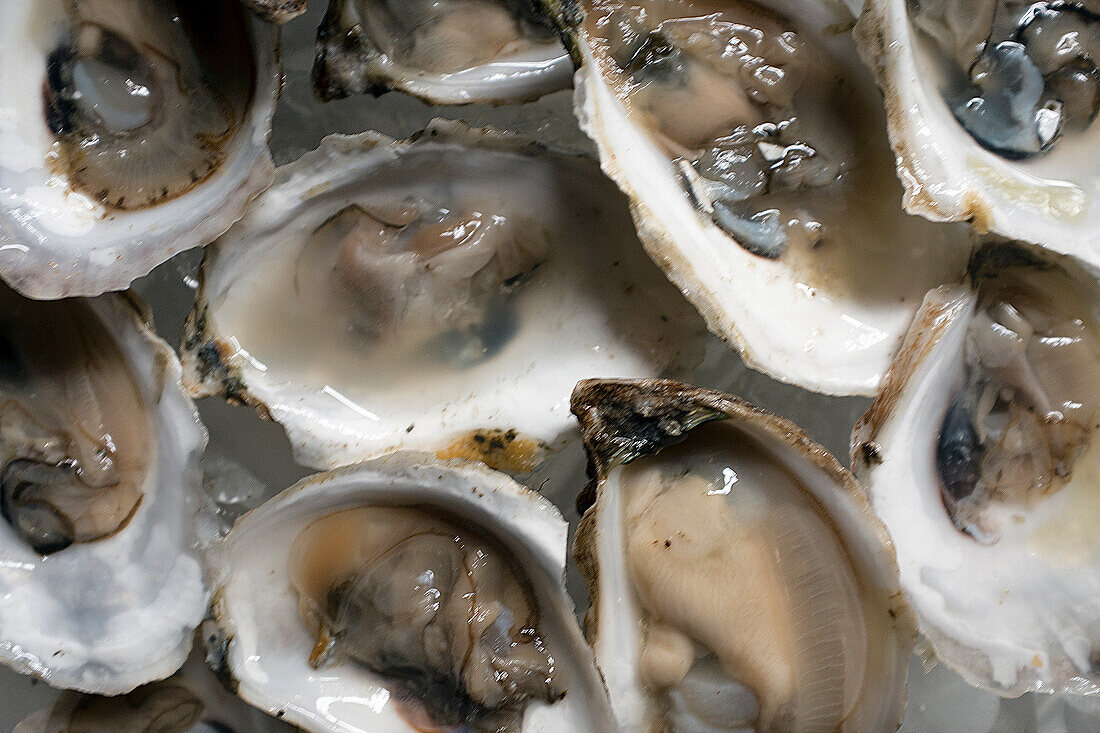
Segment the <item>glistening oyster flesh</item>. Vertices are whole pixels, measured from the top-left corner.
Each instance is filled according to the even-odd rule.
[[[930,291],[877,400],[852,433],[852,463],[896,544],[903,585],[937,656],[974,684],[1013,696],[1031,690],[1095,694],[1100,687],[1100,546],[1095,529],[1100,517],[1097,486],[1100,475],[1100,382],[1100,290],[1094,273],[1070,259],[1012,243],[990,242],[974,256],[969,283]]]
[[[190,400],[182,392],[179,363],[169,348],[153,335],[142,308],[127,297],[110,295],[90,301],[31,302],[0,285],[0,515],[0,597],[0,660],[18,670],[40,677],[54,686],[115,695],[173,673],[187,657],[193,630],[205,612],[207,595],[200,565],[192,550],[191,501],[200,479],[198,460],[206,437]]]
[[[567,525],[549,502],[481,464],[456,460],[441,462],[423,454],[400,454],[310,477],[243,517],[216,550],[214,565],[219,588],[213,613],[228,643],[222,650],[224,668],[245,700],[310,731],[411,731],[453,726],[476,731],[610,730],[611,721],[605,693],[563,585]]]
[[[829,394],[873,394],[925,291],[962,276],[969,247],[965,228],[936,226],[903,213],[881,111],[881,98],[845,27],[854,20],[838,2],[781,3],[715,2],[711,0],[577,1],[546,0],[571,44],[577,64],[575,108],[583,129],[597,143],[603,167],[631,199],[636,224],[647,251],[704,315],[711,330],[738,348],[746,362],[776,378]]]
[[[179,251],[208,243],[238,219],[248,201],[271,182],[272,166],[266,142],[279,81],[276,29],[253,18],[234,0],[190,0],[178,3],[147,0],[19,0],[5,6],[5,22],[0,32],[0,135],[0,272],[6,282],[32,298],[54,298],[117,291]]]
[[[590,160],[557,154],[509,136],[438,121],[415,139],[398,142],[377,134],[327,138],[319,149],[280,169],[277,183],[257,201],[243,220],[212,247],[203,266],[203,283],[189,326],[183,357],[189,387],[195,395],[218,394],[253,405],[284,425],[301,463],[328,469],[404,447],[451,456],[476,457],[505,470],[529,471],[573,429],[566,398],[576,381],[593,373],[620,376],[682,376],[702,359],[706,332],[701,319],[641,252],[622,196]]]
[[[317,54],[312,78],[317,94],[325,101],[358,93],[379,93],[396,88],[435,104],[524,102],[569,86],[571,62],[549,22],[532,0],[331,0],[317,37]]]
[[[915,627],[898,586],[897,567],[889,538],[851,475],[793,424],[726,395],[665,380],[589,380],[579,383],[572,399],[593,470],[593,483],[578,502],[586,508],[573,548],[593,600],[585,622],[622,731],[888,731],[897,728],[904,712],[906,680]]]

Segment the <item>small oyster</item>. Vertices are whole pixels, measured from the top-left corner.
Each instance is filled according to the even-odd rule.
[[[0,41],[0,213],[0,273],[8,284],[35,299],[95,294],[122,289],[177,252],[210,242],[240,217],[247,202],[272,181],[272,166],[266,143],[280,76],[277,58],[278,30],[250,17],[237,1],[225,0],[154,1],[150,0],[19,0],[8,5]]]
[[[789,422],[720,393],[663,380],[587,380],[577,385],[571,406],[580,421],[594,481],[578,501],[584,512],[573,551],[588,583],[593,605],[586,615],[586,632],[606,681],[620,729],[634,731],[889,731],[897,728],[904,714],[906,682],[915,626],[898,587],[897,569],[890,541],[851,474]]]
[[[1094,273],[1072,260],[1015,243],[987,242],[971,263],[970,283],[930,291],[877,400],[852,433],[852,464],[896,543],[903,584],[936,655],[972,683],[1009,696],[1029,691],[1095,693],[1100,687],[1100,549],[1095,528],[1100,518],[1097,483],[1100,472],[1100,381],[1100,290]]]
[[[440,462],[422,454],[395,454],[385,458],[310,477],[243,517],[214,553],[219,589],[213,613],[228,644],[221,651],[225,668],[245,700],[309,731],[461,729],[475,731],[611,730],[605,693],[563,585],[567,526],[551,504],[505,477],[473,462]]]
[[[0,660],[21,672],[33,674],[54,686],[116,695],[173,673],[184,661],[208,599],[200,565],[192,550],[191,501],[200,479],[199,458],[206,437],[190,400],[183,394],[178,362],[169,347],[153,335],[143,308],[125,296],[51,302],[29,301],[0,285],[0,520]]]

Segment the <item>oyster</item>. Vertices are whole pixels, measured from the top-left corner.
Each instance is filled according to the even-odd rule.
[[[1100,178],[1096,163],[1100,150],[1100,127],[1095,122],[1100,103],[1100,5],[1093,0],[1077,2],[1023,2],[1019,0],[868,0],[857,30],[861,49],[884,91],[899,175],[906,187],[905,209],[938,221],[972,221],[979,229],[1037,244],[1100,265]]]
[[[567,525],[550,502],[474,462],[442,462],[419,454],[395,454],[385,458],[310,477],[245,516],[226,537],[213,560],[219,587],[213,613],[228,643],[220,651],[226,673],[234,680],[239,694],[254,705],[310,731],[409,730],[459,729],[475,731],[610,730],[610,715],[604,691],[563,584]]]
[[[272,181],[272,166],[266,143],[279,82],[276,29],[249,17],[239,3],[228,0],[192,0],[180,3],[145,0],[21,0],[9,4],[0,38],[0,136],[0,272],[6,282],[32,298],[54,298],[119,290],[177,252],[210,242],[240,217],[246,203]]]
[[[212,247],[203,266],[203,281],[183,349],[187,384],[193,395],[219,394],[255,406],[285,426],[300,463],[322,468],[344,465],[403,447],[451,456],[476,457],[504,470],[529,471],[572,429],[566,397],[575,381],[587,375],[657,376],[683,374],[702,358],[706,333],[703,322],[640,251],[622,197],[589,160],[552,153],[503,135],[438,121],[412,141],[397,142],[376,134],[328,138],[318,150],[279,170],[277,183],[251,208],[246,218]]]
[[[200,480],[199,457],[206,437],[190,400],[183,394],[178,361],[169,348],[152,334],[142,307],[125,296],[106,296],[90,301],[31,302],[0,285],[0,516],[0,660],[21,672],[33,674],[54,686],[116,695],[170,674],[183,663],[206,605],[207,594],[199,561],[193,554],[190,499]]]
[[[570,40],[577,65],[575,105],[582,128],[596,142],[604,169],[629,196],[640,236],[649,253],[705,317],[712,331],[736,346],[747,363],[781,380],[829,394],[873,394],[925,291],[962,276],[969,247],[965,227],[942,227],[903,213],[881,111],[881,99],[845,28],[854,21],[845,6],[836,2],[805,2],[787,17],[788,3],[715,2],[710,0],[581,1],[546,0]]]
[[[249,8],[263,19],[271,22],[284,23],[306,12],[308,0],[240,0]]]
[[[325,101],[363,93],[379,94],[395,88],[434,104],[525,102],[570,86],[571,63],[551,24],[531,0],[331,0],[318,33],[313,79],[316,94]]]
[[[588,583],[593,605],[586,616],[586,631],[606,681],[620,728],[629,731],[892,731],[904,714],[906,681],[915,628],[898,585],[897,569],[890,541],[852,476],[793,424],[723,394],[664,380],[587,381],[578,384],[571,405],[580,422],[594,477],[578,504],[585,509],[573,550]]]
[[[1094,438],[1100,421],[1100,288],[1093,273],[1066,257],[1044,256],[1040,250],[1006,242],[989,242],[971,262],[970,284],[942,287],[929,293],[877,400],[857,426],[852,439],[852,464],[896,543],[902,582],[936,655],[974,684],[1011,696],[1030,691],[1096,693],[1100,685],[1100,549],[1095,529],[1100,518],[1100,442]]]

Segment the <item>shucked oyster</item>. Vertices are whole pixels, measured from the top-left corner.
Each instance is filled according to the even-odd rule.
[[[153,336],[139,307],[123,296],[106,296],[92,301],[31,302],[0,285],[0,568],[0,659],[21,672],[33,674],[56,686],[114,695],[171,674],[183,662],[207,601],[200,565],[192,553],[189,499],[199,480],[198,461],[205,435],[179,383],[179,364],[167,346]]]
[[[214,555],[219,587],[214,614],[229,644],[220,652],[242,698],[309,731],[388,731],[461,730],[508,733],[518,731],[610,730],[610,715],[604,691],[563,584],[567,525],[551,504],[502,475],[471,462],[439,462],[425,455],[399,454],[306,479],[241,519]]]
[[[0,239],[0,272],[8,283],[30,297],[51,298],[119,290],[177,252],[210,242],[240,216],[247,201],[270,183],[273,171],[266,143],[278,83],[277,30],[251,18],[236,0],[192,0],[177,3],[146,0],[21,0],[7,4],[0,39]]]
[[[621,730],[681,733],[695,731],[893,731],[902,719],[914,625],[899,589],[891,541],[850,474],[792,424],[726,395],[663,380],[617,381],[590,380],[579,383],[572,399],[594,472],[593,483],[579,501],[585,510],[573,549],[587,581],[593,604],[586,617],[586,632],[595,649]]]
[[[399,143],[378,135],[328,138],[318,150],[279,170],[279,180],[250,210],[244,220],[213,246],[203,267],[203,283],[184,348],[188,384],[194,394],[219,394],[257,406],[286,427],[300,463],[333,468],[405,446],[451,456],[474,456],[506,470],[531,470],[571,427],[566,397],[575,381],[593,373],[632,376],[681,375],[701,359],[706,327],[640,250],[622,197],[589,160],[555,154],[509,137],[438,121],[417,139]]]
[[[854,20],[838,2],[773,3],[717,2],[710,0],[585,0],[576,3],[547,0],[571,42],[576,63],[576,110],[584,131],[597,142],[603,167],[631,199],[640,237],[652,256],[700,311],[712,330],[739,348],[745,361],[779,379],[833,394],[873,394],[925,290],[962,275],[968,248],[964,227],[938,227],[903,213],[881,112],[881,98],[846,29]]]
[[[857,31],[861,48],[884,90],[899,174],[906,188],[906,209],[935,220],[971,220],[979,228],[1076,256],[1093,265],[1100,264],[1100,172],[1100,126],[1095,123],[1100,104],[1100,4],[1093,0],[1034,2],[1015,0],[868,0]]]
[[[903,585],[938,656],[973,683],[1012,696],[1029,690],[1095,693],[1100,687],[1100,547],[1095,529],[1100,519],[1100,440],[1100,291],[1094,275],[1067,258],[1042,257],[1039,250],[992,242],[974,256],[969,285],[945,287],[930,292],[877,400],[853,433],[853,464],[896,543]]]
[[[317,56],[313,72],[314,89],[324,101],[359,93],[380,93],[396,88],[435,104],[482,102],[523,102],[569,86],[572,65],[551,24],[531,0],[331,0],[317,37]]]

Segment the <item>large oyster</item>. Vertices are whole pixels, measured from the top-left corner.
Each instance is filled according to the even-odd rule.
[[[245,218],[211,248],[203,267],[203,282],[184,347],[185,378],[194,395],[218,394],[256,406],[285,426],[300,462],[325,469],[406,447],[452,456],[476,456],[496,467],[518,471],[530,470],[572,427],[566,399],[574,383],[587,375],[644,376],[681,375],[701,359],[706,331],[701,320],[640,250],[622,197],[589,160],[556,154],[507,136],[437,121],[414,140],[397,142],[376,134],[327,138],[319,149],[280,169],[277,183],[255,203]]]
[[[976,227],[1077,256],[1094,265],[1100,264],[1100,175],[1096,164],[1100,151],[1100,127],[1095,122],[1100,103],[1100,3],[1090,0],[1071,2],[1025,2],[1021,0],[868,0],[857,31],[861,48],[884,90],[899,175],[906,187],[906,209],[935,220],[972,221]]]
[[[937,655],[973,683],[1011,696],[1030,690],[1096,693],[1100,686],[1100,547],[1096,530],[1100,517],[1100,442],[1096,438],[1100,414],[1100,292],[1095,275],[1065,257],[1043,257],[1040,250],[995,241],[978,252],[971,265],[970,283],[930,291],[880,394],[853,434],[852,463],[896,543],[903,586]]]
[[[593,598],[585,622],[622,731],[893,731],[904,714],[906,680],[915,627],[898,585],[897,568],[889,538],[851,475],[791,423],[723,394],[662,380],[592,381],[578,383],[571,405],[581,424],[594,478],[580,502],[586,508],[573,548]]]
[[[313,71],[314,88],[323,101],[359,93],[381,93],[395,88],[436,104],[523,102],[569,86],[572,64],[551,25],[532,0],[331,0],[317,36],[317,56]]]
[[[712,331],[737,346],[746,362],[779,379],[832,394],[873,394],[926,290],[962,275],[968,250],[964,227],[938,227],[904,213],[882,117],[880,96],[847,31],[854,19],[840,2],[761,3],[702,0],[584,0],[577,2],[547,1],[570,40],[576,63],[576,110],[584,131],[597,143],[603,167],[630,198],[641,239],[652,256],[705,317]]]
[[[550,502],[474,462],[441,462],[420,454],[397,454],[306,479],[240,519],[214,555],[219,588],[213,613],[228,643],[221,651],[225,668],[242,698],[309,731],[419,730],[521,731],[611,730],[606,696],[563,584],[567,525]]]
[[[236,0],[197,0],[162,2],[150,0],[19,0],[6,4],[0,39],[0,230],[0,273],[5,281],[30,297],[51,298],[119,290],[177,252],[210,242],[240,217],[246,203],[272,180],[272,166],[266,142],[279,81],[276,29],[251,18]]]
[[[199,562],[193,554],[190,498],[200,479],[198,462],[205,436],[191,402],[182,392],[179,363],[169,348],[152,334],[142,308],[125,296],[50,302],[29,301],[0,285],[0,516],[0,659],[17,670],[40,677],[54,686],[113,695],[169,675],[183,663],[208,599]]]

